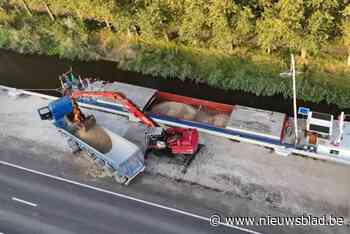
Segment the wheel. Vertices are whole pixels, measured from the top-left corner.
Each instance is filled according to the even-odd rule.
[[[115,181],[120,184],[124,184],[127,180],[128,179],[124,176],[121,176],[116,173],[114,176]]]
[[[73,139],[69,139],[68,141],[68,145],[71,151],[71,153],[75,154],[79,152],[81,150],[79,146]]]

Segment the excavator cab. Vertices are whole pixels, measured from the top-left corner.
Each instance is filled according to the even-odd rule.
[[[161,127],[149,127],[145,132],[145,137],[146,145],[151,149],[165,149],[167,148],[166,141],[166,134],[163,128]]]
[[[198,133],[196,129],[173,128],[175,127],[165,129],[162,127],[151,127],[146,130],[145,134],[146,140],[146,144],[150,149],[163,150],[169,150],[172,156],[179,155],[195,155],[198,150]]]

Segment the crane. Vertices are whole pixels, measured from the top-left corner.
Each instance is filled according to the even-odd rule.
[[[174,127],[164,128],[160,126],[155,122],[144,114],[137,106],[122,93],[113,91],[72,91],[69,95],[74,101],[78,98],[104,98],[119,102],[121,105],[148,127],[148,128],[145,134],[146,136],[146,144],[149,150],[168,150],[173,155],[190,155],[194,156],[198,150],[198,130],[189,128]]]

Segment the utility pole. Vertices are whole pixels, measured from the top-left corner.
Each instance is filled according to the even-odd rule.
[[[295,144],[297,144],[298,140],[298,132],[297,115],[297,111],[296,94],[296,80],[295,75],[296,77],[295,67],[295,63],[294,56],[295,55],[291,54],[292,71],[293,87],[293,102],[294,116],[294,120],[295,138]]]

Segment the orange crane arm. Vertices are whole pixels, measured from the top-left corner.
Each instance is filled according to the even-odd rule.
[[[94,98],[101,97],[110,99],[114,101],[117,101],[122,104],[124,108],[125,108],[143,123],[148,126],[151,127],[157,127],[158,125],[152,120],[146,116],[145,115],[136,105],[123,94],[118,92],[108,91],[75,91],[69,96],[74,99],[81,97]]]

